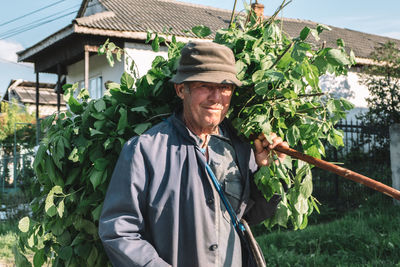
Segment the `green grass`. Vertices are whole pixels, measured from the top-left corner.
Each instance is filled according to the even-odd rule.
[[[14,261],[14,257],[12,251],[13,246],[16,244],[17,240],[17,228],[15,224],[16,223],[6,222],[1,222],[0,225],[0,258],[1,264],[13,262]]]
[[[257,239],[263,251],[269,266],[386,266],[400,266],[400,206],[394,206],[391,200],[382,201],[381,197],[379,201],[371,200],[365,205],[347,213],[338,219],[331,221],[308,226],[306,229],[301,231],[279,230],[266,234],[258,236]]]

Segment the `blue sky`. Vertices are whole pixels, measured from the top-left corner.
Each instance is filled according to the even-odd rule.
[[[33,65],[17,63],[17,57],[16,52],[29,47],[67,25],[74,19],[80,4],[82,0],[15,0],[1,6],[0,15],[0,96],[4,93],[11,79],[21,79],[35,81]],[[309,20],[329,25],[400,39],[400,0],[293,0],[283,11],[283,17]],[[182,1],[231,10],[235,0],[180,0]],[[265,5],[265,15],[271,15],[283,0],[258,0]],[[40,82],[56,82],[56,75],[40,74]],[[243,2],[238,0],[236,11],[243,10]],[[37,27],[33,27],[39,24],[44,24]]]

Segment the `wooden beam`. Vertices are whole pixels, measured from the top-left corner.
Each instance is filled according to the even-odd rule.
[[[36,72],[36,104],[35,102],[36,106],[36,119],[38,122],[39,116],[39,72]]]
[[[39,115],[39,73],[37,70],[36,75],[36,145],[40,144],[39,143],[40,128]]]
[[[61,64],[57,64],[57,87],[56,85],[57,91],[57,111],[60,112],[61,100],[61,74]]]
[[[89,45],[85,45],[84,48],[84,81],[84,85],[85,89],[89,90],[89,51],[90,53],[89,48],[90,47]]]

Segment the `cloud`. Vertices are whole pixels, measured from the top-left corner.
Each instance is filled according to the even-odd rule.
[[[11,62],[17,63],[17,56],[16,52],[20,51],[24,49],[22,45],[18,43],[4,40],[0,40],[0,59]]]

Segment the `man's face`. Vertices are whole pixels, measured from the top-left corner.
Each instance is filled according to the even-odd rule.
[[[203,82],[190,82],[183,84],[175,84],[175,88],[178,96],[183,100],[184,116],[185,124],[198,135],[198,131],[205,131],[214,130],[224,118],[229,108],[230,102],[234,89],[234,85],[230,84],[223,84]]]

